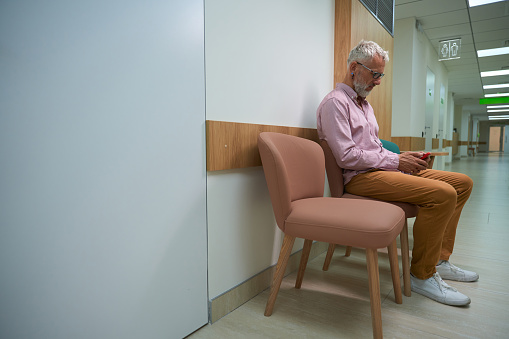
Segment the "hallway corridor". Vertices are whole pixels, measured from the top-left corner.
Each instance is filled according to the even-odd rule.
[[[463,211],[458,228],[455,249],[450,261],[463,268],[477,272],[481,278],[475,283],[446,282],[471,298],[471,304],[466,307],[454,307],[441,304],[415,293],[410,297],[403,297],[403,304],[399,305],[394,302],[389,264],[385,253],[379,256],[384,338],[509,338],[509,288],[509,154],[497,153],[484,154],[457,160],[446,166],[446,170],[464,173],[470,176],[474,182],[473,192]],[[284,278],[272,317],[265,317],[263,313],[268,294],[268,289],[214,324],[206,326],[188,337],[192,339],[218,338],[372,338],[372,333],[366,265],[364,251],[355,248],[350,257],[344,257],[344,247],[338,246],[328,272],[322,271],[325,252],[309,262],[301,290],[294,289],[296,271]],[[413,219],[409,219],[410,245],[412,249],[412,231]]]

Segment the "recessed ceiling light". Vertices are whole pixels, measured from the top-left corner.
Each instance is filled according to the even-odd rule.
[[[485,97],[503,97],[508,96],[509,98],[509,93],[497,93],[495,94],[485,94]]]
[[[502,75],[509,75],[509,70],[499,70],[495,71],[491,71],[481,72],[481,77],[499,76]]]
[[[483,57],[494,56],[498,55],[509,54],[509,47],[502,47],[500,48],[495,48],[491,49],[479,50],[477,51],[478,57]]]
[[[469,6],[471,7],[488,4],[498,2],[503,1],[505,0],[468,0],[469,2]]]
[[[495,106],[487,106],[487,109],[494,109],[505,108],[509,108],[509,105],[497,105]]]
[[[489,116],[489,120],[500,120],[509,119],[509,115],[501,115],[497,116]]]
[[[488,109],[487,112],[490,113],[508,112],[509,112],[509,109]]]
[[[483,89],[490,89],[505,88],[509,88],[509,82],[508,84],[503,84],[489,85],[485,85],[484,84]]]

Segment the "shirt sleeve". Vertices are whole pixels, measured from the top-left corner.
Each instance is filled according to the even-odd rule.
[[[376,137],[370,136],[368,131],[360,136],[364,139],[356,143],[352,135],[349,117],[349,109],[345,103],[333,98],[323,104],[320,116],[322,134],[327,142],[332,151],[339,166],[344,169],[357,170],[379,169],[386,170],[397,170],[399,163],[399,155],[389,151],[381,146],[381,142],[373,140]]]

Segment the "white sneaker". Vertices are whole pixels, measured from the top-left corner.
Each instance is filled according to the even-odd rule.
[[[448,261],[441,260],[437,266],[436,265],[436,270],[440,275],[443,279],[450,280],[465,282],[473,282],[479,280],[479,275],[475,272],[464,270],[455,266]]]
[[[438,272],[429,278],[424,280],[419,279],[412,275],[411,276],[411,290],[417,293],[439,302],[445,304],[455,306],[462,306],[470,304],[471,301],[469,297],[459,292],[454,288],[445,283]]]

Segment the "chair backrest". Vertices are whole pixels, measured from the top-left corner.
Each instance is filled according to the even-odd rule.
[[[324,192],[325,174],[324,155],[320,147],[316,142],[298,137],[272,132],[264,132],[259,134],[258,141],[258,146],[269,191],[274,212],[278,226],[284,230],[284,223],[291,210],[291,202],[306,198],[323,197]]]
[[[400,150],[398,145],[396,143],[389,141],[381,139],[380,140],[384,148],[394,153],[399,154],[400,154]]]
[[[339,198],[343,196],[344,192],[343,175],[343,170],[339,167],[331,149],[328,144],[326,140],[320,140],[320,145],[323,150],[325,158],[325,163],[327,175],[331,196]]]
[[[343,174],[343,169],[339,167],[331,149],[328,144],[326,140],[320,140],[320,144],[323,150],[325,157],[325,162],[326,166],[327,176],[332,197],[342,197],[344,193]],[[390,141],[380,139],[383,145],[383,147],[396,154],[400,154],[400,151],[398,145]]]

